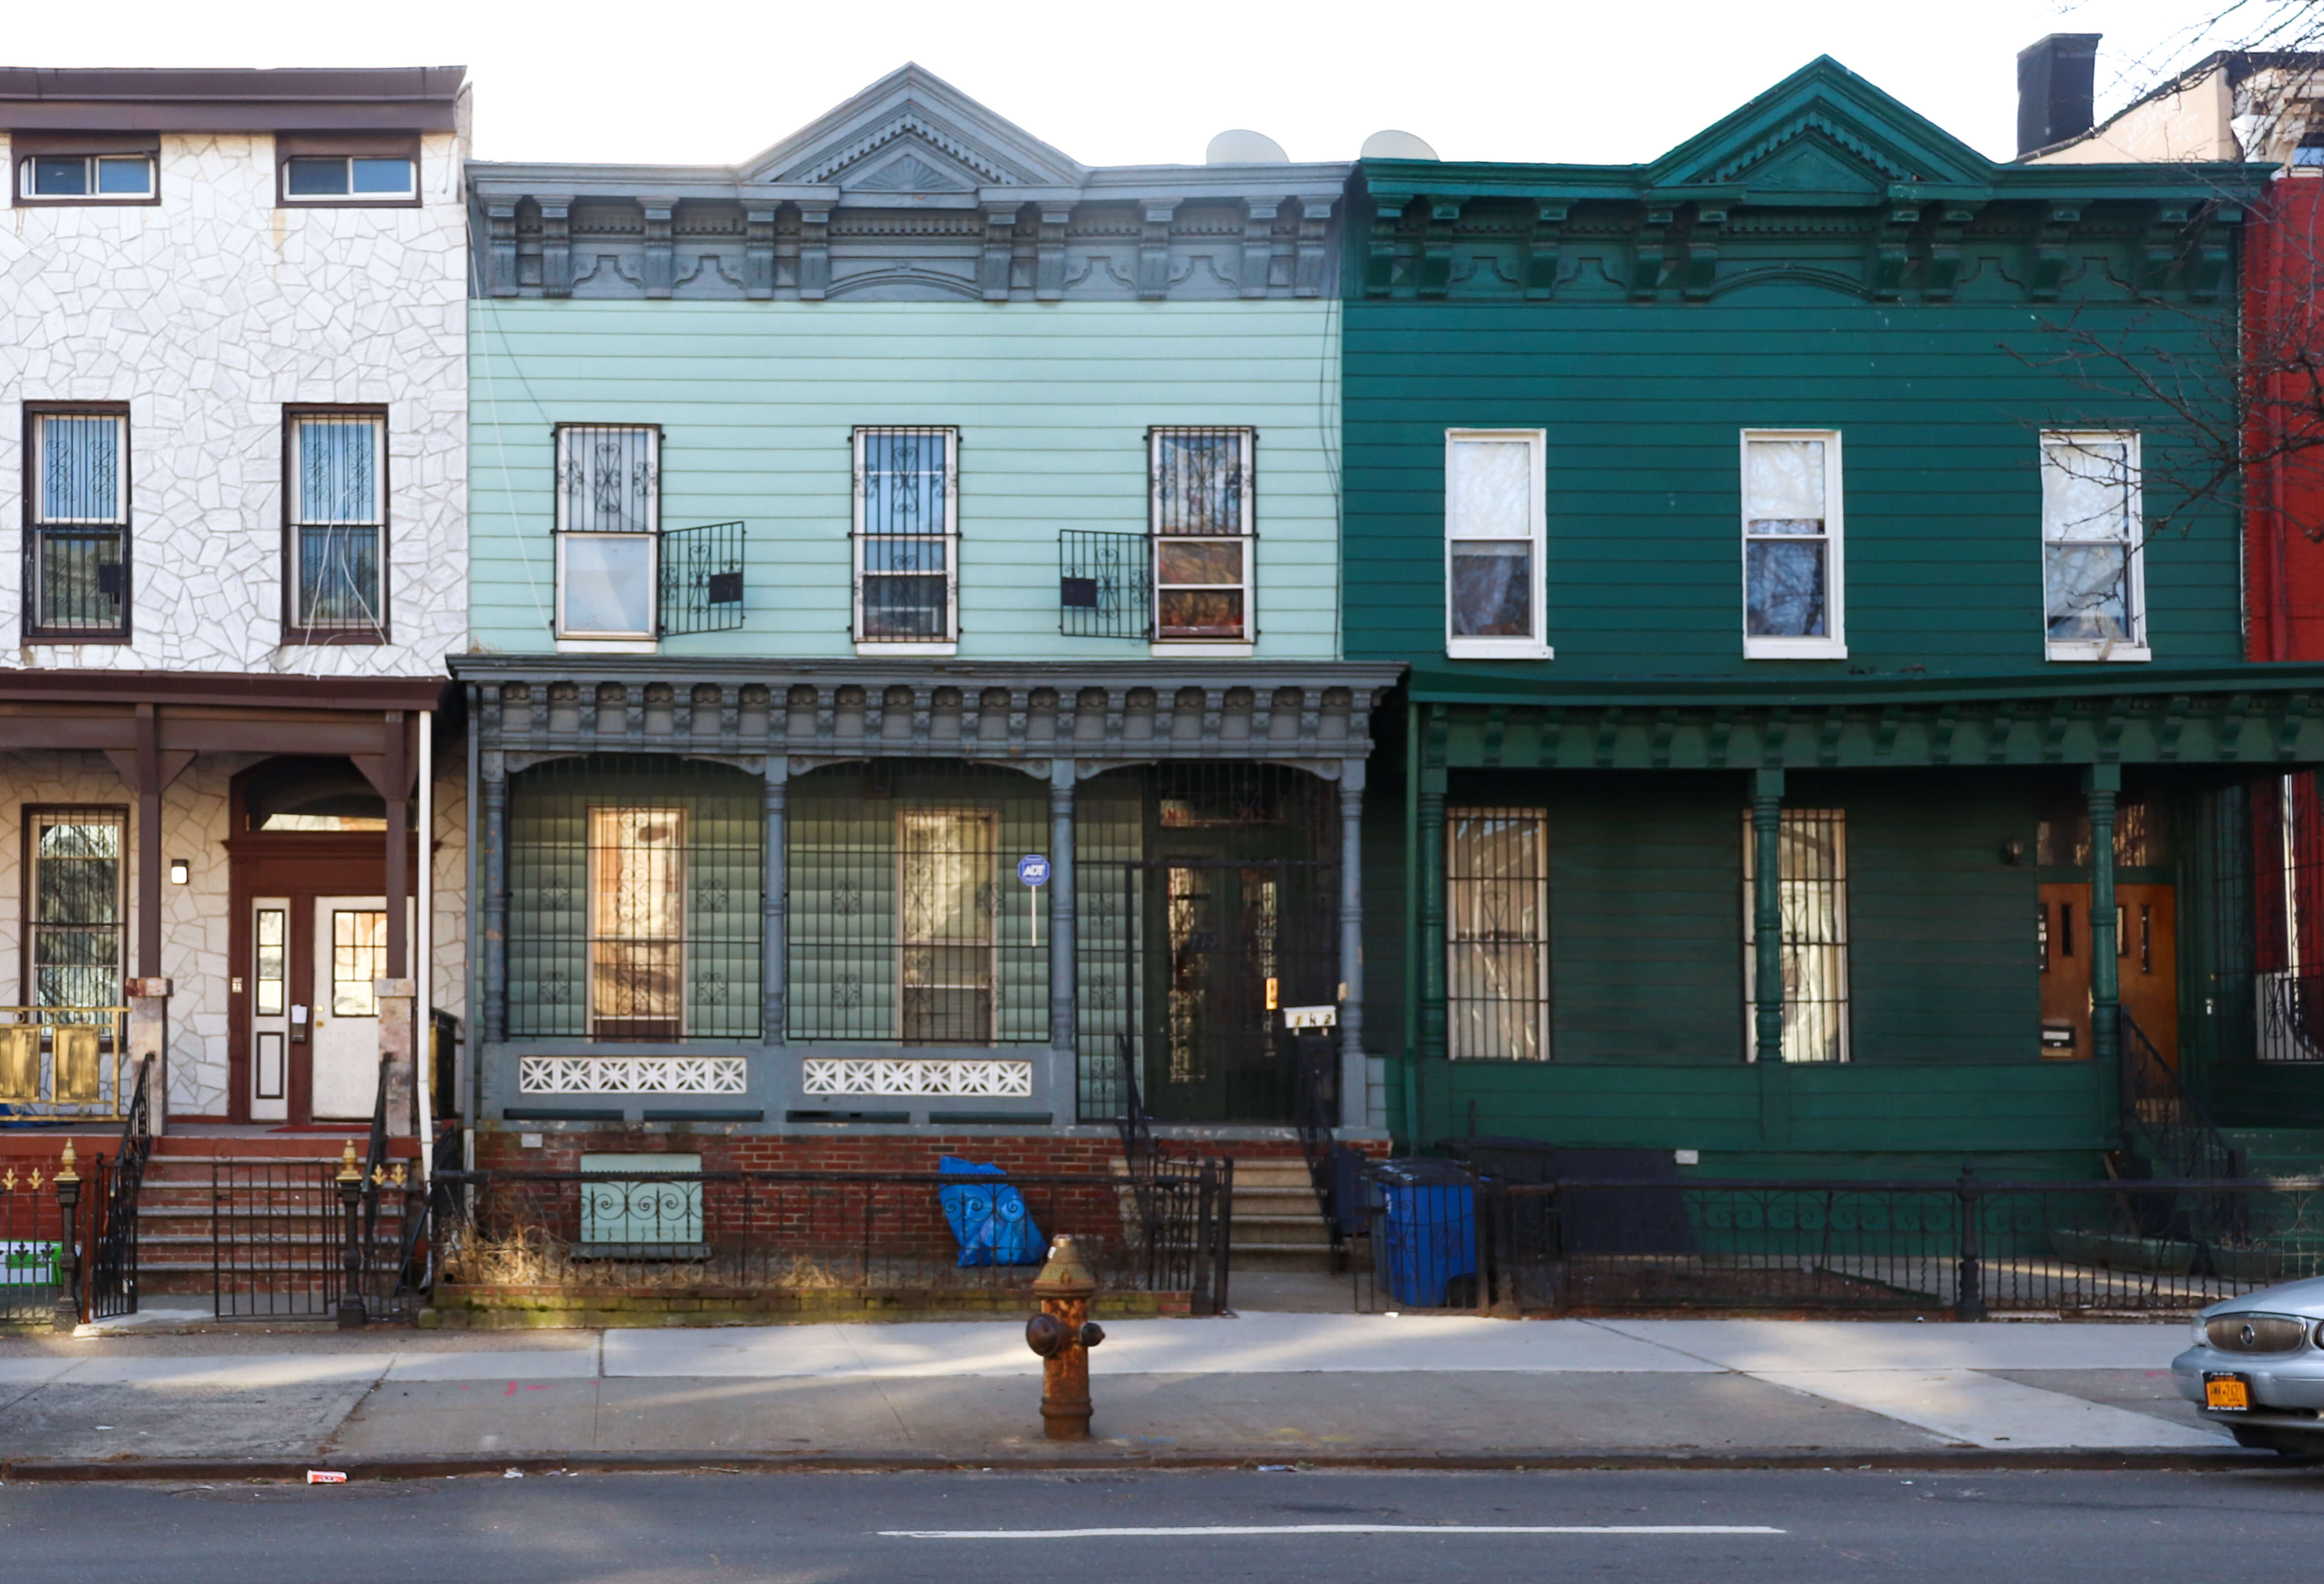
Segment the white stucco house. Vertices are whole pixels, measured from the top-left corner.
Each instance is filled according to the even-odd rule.
[[[463,68],[341,70],[0,70],[0,134],[9,192],[0,220],[0,503],[21,529],[21,557],[0,575],[0,1115],[112,1117],[132,1099],[139,1059],[153,1056],[152,1102],[175,1119],[286,1125],[371,1117],[386,1054],[408,1054],[431,1014],[461,1011],[465,854],[458,727],[443,711],[447,656],[466,645],[466,74]],[[426,1102],[408,1061],[387,1064],[394,1109]]]

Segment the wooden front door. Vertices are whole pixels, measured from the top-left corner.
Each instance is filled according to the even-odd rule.
[[[2166,884],[2121,884],[2116,887],[2116,964],[2121,1006],[2170,1065],[2176,1067],[2178,1023],[2174,888]],[[2041,1054],[2050,1060],[2086,1059],[2092,1054],[2089,885],[2056,883],[2040,886]]]

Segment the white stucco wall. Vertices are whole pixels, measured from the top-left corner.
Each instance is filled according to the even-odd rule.
[[[0,667],[158,668],[329,675],[440,675],[445,656],[466,646],[466,253],[459,135],[424,138],[420,207],[276,208],[273,138],[270,134],[162,135],[157,205],[0,208],[0,520],[22,524],[22,405],[28,401],[122,401],[131,408],[134,641],[22,647],[20,557],[0,558]],[[389,410],[389,645],[282,646],[282,407],[295,403],[382,403]]]

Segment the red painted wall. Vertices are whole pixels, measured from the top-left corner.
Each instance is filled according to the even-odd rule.
[[[2245,340],[2253,373],[2252,455],[2287,437],[2310,437],[2315,447],[2255,465],[2247,477],[2246,570],[2248,658],[2257,661],[2324,661],[2324,178],[2311,173],[2276,180],[2246,226]],[[2302,368],[2295,361],[2303,355],[2313,361]]]

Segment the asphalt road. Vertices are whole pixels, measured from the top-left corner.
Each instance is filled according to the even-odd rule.
[[[2304,1577],[2313,1570],[2324,1469],[2202,1474],[1826,1472],[1382,1474],[1268,1472],[1107,1475],[635,1475],[214,1487],[93,1484],[0,1487],[0,1553],[8,1577],[183,1584],[653,1584],[678,1580],[968,1584],[1160,1579],[1405,1583],[1423,1579],[1608,1579],[1768,1584],[1890,1578],[1960,1584]]]

